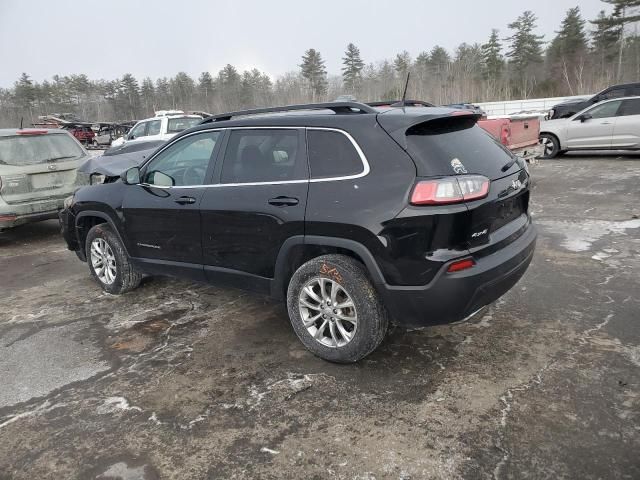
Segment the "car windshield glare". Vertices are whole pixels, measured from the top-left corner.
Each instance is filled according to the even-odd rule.
[[[66,134],[48,134],[0,137],[0,164],[16,166],[33,165],[60,160],[69,160],[83,156],[83,151],[76,141]]]

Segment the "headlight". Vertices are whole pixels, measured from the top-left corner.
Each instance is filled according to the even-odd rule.
[[[73,204],[75,199],[74,195],[72,195],[70,196],[65,198],[63,204],[63,205],[65,209],[69,209]]]

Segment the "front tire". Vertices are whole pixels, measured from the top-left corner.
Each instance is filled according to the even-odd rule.
[[[551,159],[556,157],[560,152],[560,145],[558,139],[554,135],[548,134],[540,134],[540,141],[543,146],[543,154],[539,157],[542,159]]]
[[[87,235],[85,249],[87,260],[91,274],[105,292],[116,295],[125,293],[136,288],[142,279],[142,275],[136,271],[130,260],[122,243],[109,224],[104,223],[93,226]]]
[[[388,325],[388,317],[375,289],[368,278],[365,268],[361,263],[347,256],[341,255],[324,255],[306,262],[295,272],[290,281],[287,294],[287,306],[290,320],[295,333],[308,350],[324,360],[339,363],[353,363],[365,357],[377,348],[385,336]]]

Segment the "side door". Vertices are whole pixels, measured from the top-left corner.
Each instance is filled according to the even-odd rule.
[[[149,273],[172,274],[203,280],[202,261],[200,205],[205,189],[204,184],[213,172],[213,166],[219,139],[223,136],[219,130],[207,130],[187,135],[170,144],[151,159],[141,170],[141,184],[127,186],[122,208],[125,232],[128,242],[131,256]]]
[[[152,140],[161,139],[161,135],[162,119],[156,119],[147,122],[147,128],[144,136],[144,140]]]
[[[149,122],[140,122],[132,128],[130,132],[127,135],[126,140],[129,141],[135,140],[146,136],[147,127]]]
[[[217,166],[215,177],[219,178],[218,183],[206,189],[201,205],[203,257],[205,273],[209,281],[242,287],[266,293],[273,277],[277,256],[284,241],[292,236],[304,235],[304,222],[309,184],[304,133],[304,128],[239,128],[230,130]]]
[[[640,148],[640,98],[629,99],[623,100],[616,117],[613,131],[611,148]]]
[[[594,106],[578,115],[572,117],[567,128],[567,141],[566,146],[570,149],[610,149],[616,115],[622,101],[614,100],[599,104]]]

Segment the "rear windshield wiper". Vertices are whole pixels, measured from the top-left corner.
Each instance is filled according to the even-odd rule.
[[[49,158],[45,161],[50,162],[58,160],[73,158],[76,158],[76,156],[62,156],[58,157],[55,157]]]
[[[517,157],[515,157],[512,159],[501,168],[501,171],[504,172],[508,171],[517,161]]]

